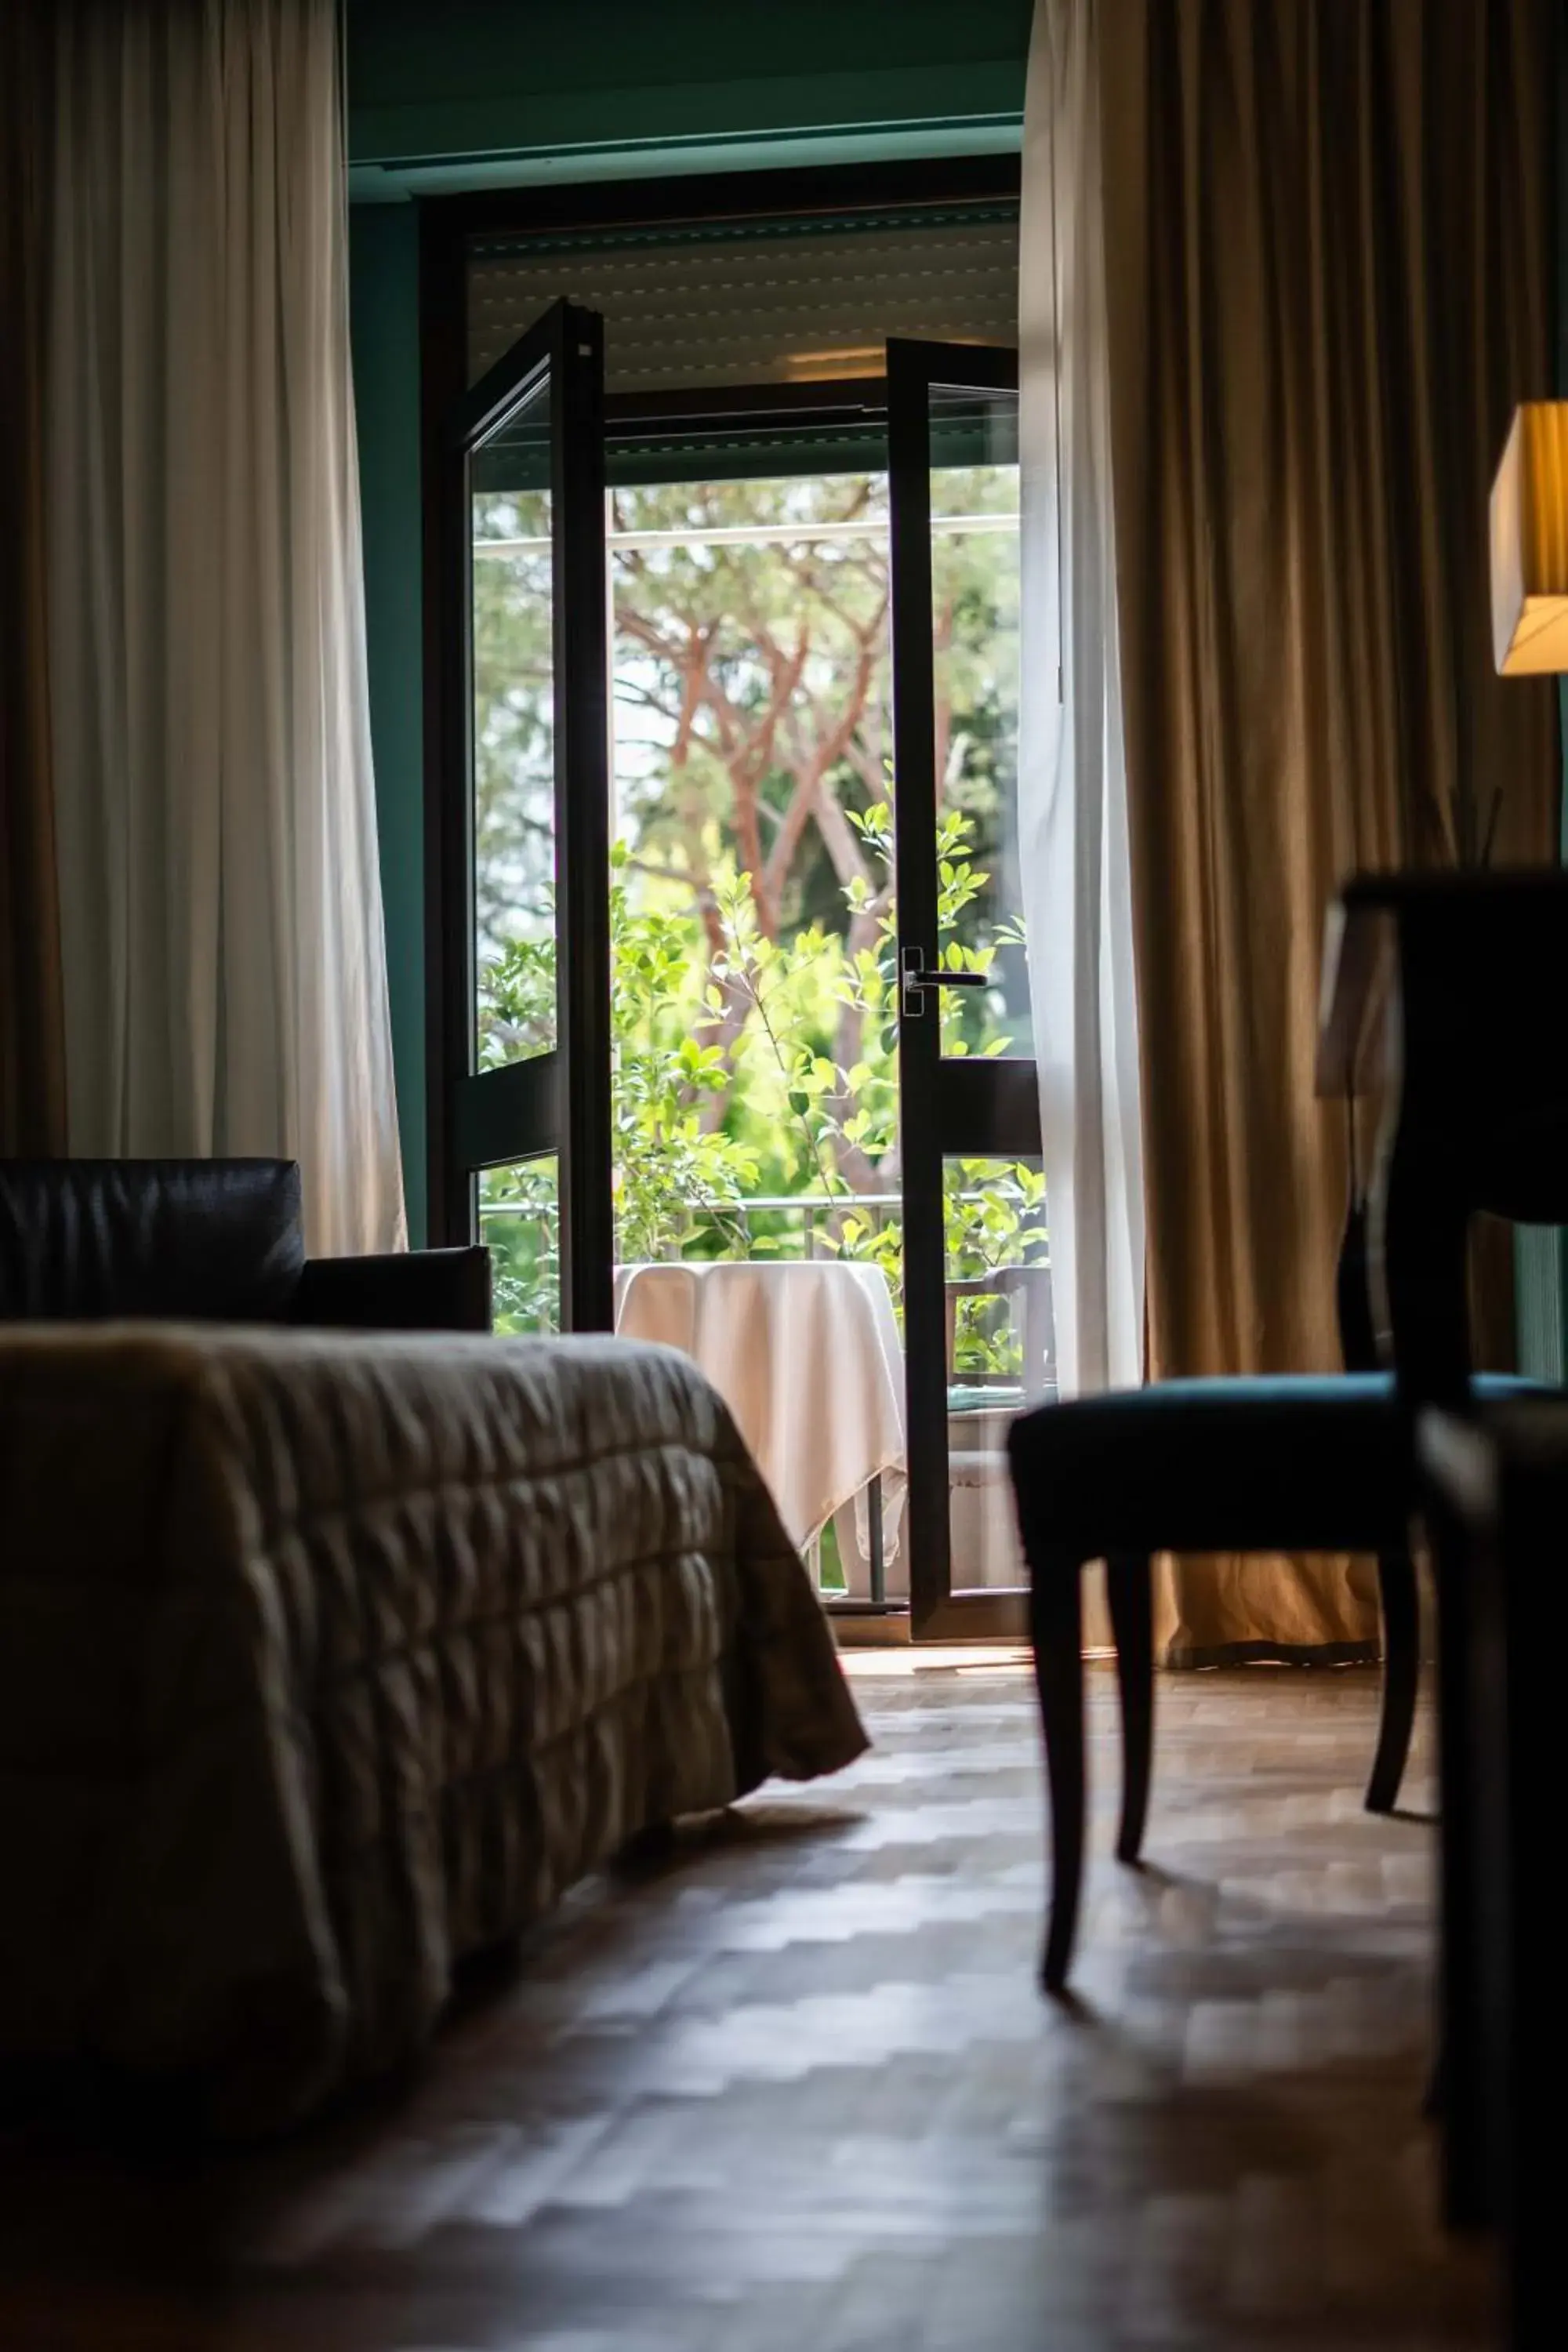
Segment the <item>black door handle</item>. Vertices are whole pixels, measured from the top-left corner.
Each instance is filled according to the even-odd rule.
[[[902,1009],[906,1017],[918,1018],[923,1016],[925,992],[944,988],[983,988],[993,984],[988,974],[972,971],[957,971],[926,964],[922,950],[916,946],[905,947],[900,952]]]

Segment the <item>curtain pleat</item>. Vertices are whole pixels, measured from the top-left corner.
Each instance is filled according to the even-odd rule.
[[[333,0],[60,0],[52,18],[57,48],[48,489],[53,676],[71,1150],[87,1153],[284,1153],[302,1162],[309,1244],[317,1252],[393,1247],[404,1234],[369,734],[357,467],[348,346],[346,224],[338,33]]]
[[[1110,450],[1110,385],[1099,86],[1100,0],[1039,0],[1035,17],[1026,100],[1020,237],[1021,587],[1034,656],[1021,674],[1019,824],[1047,1192],[1059,1387],[1068,1396],[1138,1383],[1143,1369],[1144,1214],[1136,1001]]]
[[[12,0],[0,12],[0,1154],[50,1154],[65,1148],[66,1090],[53,785],[49,733],[43,457],[43,247],[41,125],[47,121],[47,55],[39,7],[31,0]]]
[[[1548,0],[1109,0],[1100,52],[1115,515],[1143,1080],[1151,1372],[1155,1376],[1326,1369],[1338,1362],[1332,1284],[1347,1176],[1343,1111],[1312,1093],[1324,908],[1348,870],[1473,855],[1500,785],[1499,859],[1543,861],[1555,852],[1555,725],[1550,690],[1492,676],[1488,620],[1487,493],[1512,404],[1550,391],[1552,10]],[[1364,1562],[1226,1559],[1176,1569],[1173,1658],[1353,1650],[1376,1639],[1375,1605]]]

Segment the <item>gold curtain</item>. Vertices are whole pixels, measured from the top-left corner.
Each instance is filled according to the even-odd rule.
[[[45,625],[42,419],[41,215],[38,142],[47,116],[41,22],[36,0],[0,0],[0,1154],[58,1151],[65,1146],[64,1056]]]
[[[1347,1176],[1343,1110],[1314,1100],[1312,1075],[1322,917],[1336,881],[1353,867],[1445,860],[1483,831],[1493,785],[1502,786],[1499,860],[1548,859],[1555,848],[1555,725],[1551,688],[1496,679],[1489,666],[1487,492],[1513,403],[1550,390],[1552,12],[1549,0],[1110,0],[1101,53],[1113,481],[1143,1069],[1151,1376],[1330,1369],[1339,1362],[1332,1283]],[[1377,1633],[1366,1562],[1225,1560],[1178,1565],[1165,1594],[1173,1660],[1356,1649]]]

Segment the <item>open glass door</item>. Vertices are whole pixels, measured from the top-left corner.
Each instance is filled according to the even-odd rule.
[[[1017,855],[1018,572],[1017,361],[1012,351],[889,341],[888,383],[900,1071],[909,1484],[907,1519],[911,1631],[918,1641],[1022,1633],[1026,1580],[1016,1538],[1005,1442],[1012,1417],[1055,1389],[1049,1259]]]
[[[597,315],[558,302],[466,394],[453,419],[447,459],[456,476],[448,509],[461,517],[461,654],[447,754],[463,768],[463,836],[445,844],[447,935],[463,945],[447,991],[446,1223],[478,1234],[493,1251],[497,1328],[506,1330],[608,1329],[613,1323],[608,911],[609,810],[602,324]]]

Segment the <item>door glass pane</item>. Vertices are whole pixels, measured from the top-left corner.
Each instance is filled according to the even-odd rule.
[[[1018,1546],[1006,1452],[1006,1433],[1017,1412],[1055,1394],[1055,1349],[1043,1174],[1038,1159],[1003,1160],[949,1158],[943,1163],[950,1523],[952,1589],[1019,1588],[1028,1581]]]
[[[496,1332],[555,1334],[561,1327],[559,1162],[554,1153],[481,1171],[479,1181],[479,1238],[490,1250]]]
[[[984,972],[990,986],[941,991],[942,1047],[947,1054],[998,1052],[1026,1058],[1033,1053],[1017,844],[1019,548],[1016,393],[932,386],[930,396],[932,609],[941,956],[949,968]]]
[[[552,532],[550,387],[546,380],[472,456],[469,475],[476,1017],[477,1067],[493,1068],[552,1049],[557,1038],[553,589]]]

